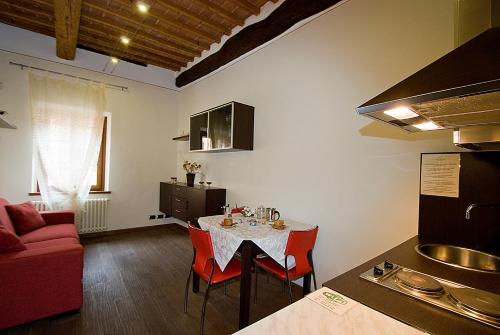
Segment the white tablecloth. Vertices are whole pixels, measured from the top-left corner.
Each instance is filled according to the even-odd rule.
[[[273,229],[269,224],[258,224],[252,227],[249,222],[252,219],[237,215],[233,216],[234,222],[239,222],[234,227],[228,228],[224,228],[220,225],[223,220],[223,215],[203,217],[198,219],[199,224],[202,229],[210,231],[216,262],[223,271],[234,255],[241,243],[245,240],[251,240],[277,262],[284,266],[285,261],[285,257],[284,253],[290,230],[306,230],[313,227],[310,225],[300,223],[285,219],[286,228],[282,230]],[[292,268],[295,264],[293,257],[288,257],[288,267]]]

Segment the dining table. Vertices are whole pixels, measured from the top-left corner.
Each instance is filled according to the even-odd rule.
[[[290,231],[295,230],[308,230],[314,226],[284,218],[285,224],[284,229],[275,229],[271,223],[265,221],[263,222],[252,217],[245,217],[239,213],[232,217],[234,224],[229,227],[223,226],[224,215],[201,217],[197,221],[201,228],[209,231],[211,236],[215,259],[222,272],[239,250],[241,256],[240,300],[239,317],[239,329],[245,328],[249,323],[251,296],[251,275],[253,260],[259,253],[263,253],[285,267],[285,251]],[[303,283],[303,295],[310,293],[311,285],[311,274],[304,276]],[[192,291],[199,292],[199,275],[194,275]],[[292,268],[296,265],[292,256],[288,256],[288,267]]]

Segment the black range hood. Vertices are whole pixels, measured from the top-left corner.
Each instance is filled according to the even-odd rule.
[[[357,108],[357,113],[394,125],[411,132],[441,129],[454,129],[471,126],[500,125],[500,26],[486,31],[437,60],[411,76],[380,94]]]

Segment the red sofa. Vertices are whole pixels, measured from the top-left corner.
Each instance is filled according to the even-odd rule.
[[[26,250],[0,254],[0,329],[69,311],[77,310],[81,307],[83,300],[82,278],[83,274],[83,251],[74,222],[74,213],[70,211],[48,211],[40,213],[47,225],[18,237],[25,244]],[[9,203],[4,199],[0,198],[0,224],[15,234],[15,229],[5,207]]]

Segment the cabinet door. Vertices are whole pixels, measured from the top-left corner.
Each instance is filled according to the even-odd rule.
[[[209,128],[208,126],[210,142],[211,146],[210,149],[226,149],[232,147],[232,118],[233,120],[232,104],[229,104],[216,109],[209,112]]]
[[[190,117],[190,150],[204,150],[209,149],[208,130],[208,113],[204,113],[196,115]]]
[[[170,216],[172,216],[172,185],[167,183],[160,183],[160,204],[159,208],[160,212],[162,212]]]

